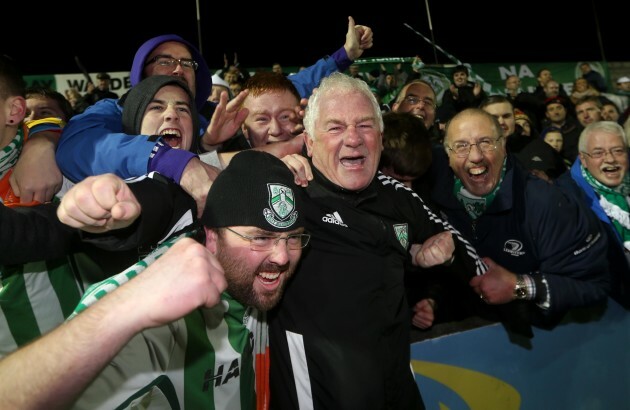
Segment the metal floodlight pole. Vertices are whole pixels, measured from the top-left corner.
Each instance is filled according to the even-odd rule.
[[[201,55],[203,55],[202,42],[201,30],[200,13],[200,9],[199,0],[196,0],[197,23],[198,38],[199,50],[199,51]]]
[[[595,1],[593,0],[592,3],[593,11],[596,27],[597,34],[602,60],[606,64],[606,60],[603,43],[600,27]]]
[[[433,31],[432,22],[429,6],[428,0],[425,0],[425,3],[426,7],[429,26],[433,47],[434,54],[435,64],[438,64],[437,51],[435,45],[436,44]]]

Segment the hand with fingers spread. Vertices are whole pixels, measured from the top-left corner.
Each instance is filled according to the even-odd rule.
[[[249,112],[248,109],[242,107],[242,103],[250,91],[244,90],[228,102],[228,93],[225,91],[221,93],[219,104],[216,107],[206,131],[202,137],[201,143],[206,150],[210,150],[235,135],[246,118]]]

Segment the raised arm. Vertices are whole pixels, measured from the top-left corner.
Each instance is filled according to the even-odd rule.
[[[107,173],[114,173],[123,178],[136,177],[147,173],[150,156],[157,141],[150,141],[147,136],[130,135],[123,133],[122,122],[122,109],[115,100],[108,99],[91,106],[83,113],[73,117],[64,128],[57,149],[56,156],[57,162],[64,175],[74,182],[78,182],[89,176]]]
[[[334,72],[338,71],[343,72],[351,65],[353,61],[359,58],[365,51],[373,46],[373,33],[371,28],[363,25],[357,25],[352,17],[348,17],[348,28],[344,45],[330,56],[322,58],[312,65],[288,77],[293,83],[299,92],[302,98],[308,98],[312,92],[319,84],[321,80]]]
[[[105,174],[93,177],[89,177],[72,187],[61,200],[57,213],[62,222],[74,228],[80,229],[85,232],[81,236],[81,241],[108,250],[126,250],[159,243],[172,234],[186,228],[194,222],[197,209],[194,199],[179,186],[172,181],[156,173],[152,173],[147,176],[125,181],[113,174]],[[116,230],[108,235],[109,230]]]
[[[204,246],[187,237],[177,242],[164,255],[133,279],[124,284],[72,319],[41,338],[5,357],[0,363],[0,402],[3,408],[36,409],[62,409],[69,408],[90,383],[134,335],[145,329],[162,325],[182,317],[197,307],[212,307],[220,301],[220,294],[227,286],[222,269],[214,257]]]
[[[43,204],[27,207],[18,207],[10,208],[0,204],[0,242],[2,250],[0,254],[0,264],[20,264],[40,260],[44,260],[61,257],[67,254],[78,241],[78,235],[74,230],[62,224],[56,217],[56,205],[50,204]]]
[[[81,114],[72,118],[64,129],[57,151],[57,162],[65,175],[75,182],[80,181],[89,176],[109,173],[113,173],[124,179],[141,176],[152,171],[156,171],[180,184],[199,204],[204,204],[207,191],[219,171],[215,168],[201,163],[197,155],[186,150],[172,149],[154,136],[124,134],[122,126],[122,108],[113,100],[108,99],[100,101]]]
[[[246,118],[248,114],[248,108],[242,108],[242,104],[250,91],[244,90],[238,95],[228,102],[228,93],[225,91],[221,93],[219,102],[214,111],[210,122],[201,139],[202,148],[206,151],[211,151],[217,148],[222,143],[235,135]]]
[[[57,211],[59,220],[69,226],[82,229],[87,232],[98,233],[114,229],[124,228],[130,225],[140,216],[141,206],[129,187],[122,179],[112,174],[106,174],[99,176],[89,177],[69,190],[62,199]]]
[[[49,117],[25,122],[24,126],[28,131],[27,137],[17,162],[10,177],[10,184],[15,195],[20,198],[20,203],[28,204],[34,201],[41,203],[49,202],[62,186],[62,175],[55,159],[55,152],[64,123],[60,118]]]

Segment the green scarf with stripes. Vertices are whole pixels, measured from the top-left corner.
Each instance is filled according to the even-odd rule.
[[[457,199],[464,207],[472,219],[476,219],[484,213],[487,208],[493,201],[500,187],[506,172],[506,160],[504,160],[499,182],[491,192],[483,196],[477,196],[469,192],[463,185],[462,181],[456,176],[455,177],[453,192]]]
[[[616,230],[621,236],[624,243],[630,241],[630,205],[628,201],[630,192],[630,174],[626,173],[621,184],[613,188],[607,186],[598,181],[586,168],[581,165],[581,172],[586,181],[590,184],[600,197],[600,204],[606,214],[611,220]]]

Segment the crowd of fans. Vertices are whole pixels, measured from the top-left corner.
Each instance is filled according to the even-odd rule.
[[[630,308],[630,175],[628,169],[630,76],[618,78],[611,93],[603,77],[584,62],[571,90],[563,90],[547,68],[538,72],[535,92],[521,90],[519,76],[508,76],[503,94],[488,94],[463,64],[451,70],[452,81],[439,100],[417,57],[411,67],[399,64],[362,73],[355,61],[372,47],[372,29],[349,20],[344,44],[333,53],[288,76],[277,62],[270,70],[252,73],[240,66],[237,56],[214,74],[195,46],[175,34],[153,37],[139,47],[131,67],[131,89],[121,97],[109,90],[110,75],[101,73],[85,95],[26,87],[16,62],[3,55],[0,66],[0,98],[3,102],[0,167],[3,255],[0,259],[0,364],[0,395],[15,408],[61,407],[100,408],[131,406],[134,400],[212,408],[303,408],[425,408],[408,366],[410,328],[424,329],[474,315],[503,323],[507,330],[531,338],[533,325],[553,329],[572,308],[604,304],[609,297]],[[25,362],[40,362],[37,378]]]

